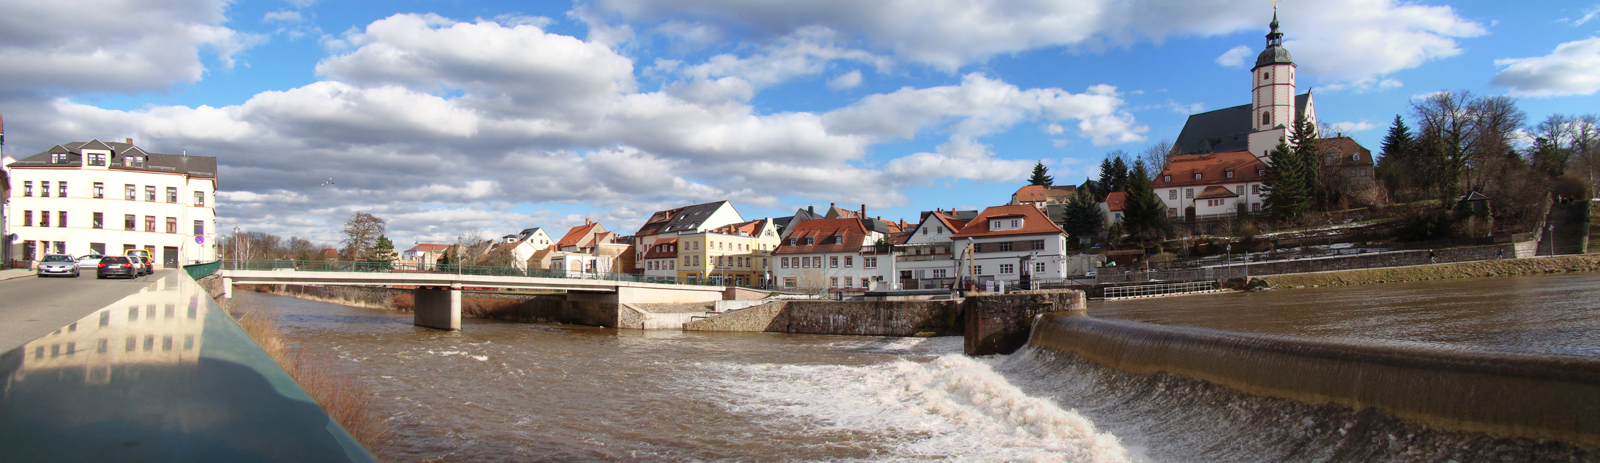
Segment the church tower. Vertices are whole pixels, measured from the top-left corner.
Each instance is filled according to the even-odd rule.
[[[1275,8],[1273,19],[1270,25],[1270,32],[1266,36],[1266,48],[1259,54],[1255,65],[1252,69],[1252,126],[1255,132],[1270,130],[1280,127],[1292,127],[1295,117],[1295,99],[1296,95],[1295,74],[1296,66],[1293,62],[1287,49],[1282,47],[1282,38]]]

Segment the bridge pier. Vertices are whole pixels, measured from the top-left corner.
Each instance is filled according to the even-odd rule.
[[[457,331],[461,330],[461,288],[457,285],[453,285],[447,289],[424,287],[419,287],[413,290],[413,297],[414,325],[444,330]]]
[[[223,294],[224,299],[232,299],[233,287],[233,278],[222,278]]]

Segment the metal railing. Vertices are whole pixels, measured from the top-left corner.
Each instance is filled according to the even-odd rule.
[[[416,273],[469,275],[478,276],[504,276],[633,282],[722,287],[727,285],[713,284],[709,281],[682,281],[675,277],[655,276],[639,274],[550,269],[522,269],[514,267],[458,265],[454,264],[435,264],[423,265],[388,262],[332,261],[306,260],[237,260],[227,259],[220,262],[222,268],[233,270],[268,270],[326,272]]]
[[[215,273],[221,267],[222,261],[218,260],[207,263],[202,263],[186,265],[182,267],[184,271],[188,273],[190,277],[197,280]]]
[[[1216,283],[1209,281],[1196,281],[1192,282],[1151,284],[1144,285],[1111,287],[1104,288],[1103,293],[1104,298],[1118,298],[1165,295],[1217,290]]]

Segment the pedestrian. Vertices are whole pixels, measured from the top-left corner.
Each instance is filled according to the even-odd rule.
[[[1504,255],[1504,248],[1501,248],[1497,250],[1497,259],[1503,259]]]
[[[1428,256],[1431,264],[1437,264],[1436,255],[1433,249],[1430,249],[1429,252]]]

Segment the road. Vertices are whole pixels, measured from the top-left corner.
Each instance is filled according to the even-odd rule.
[[[0,281],[0,352],[7,352],[74,322],[154,283],[174,270],[158,270],[153,274],[134,279],[96,279],[93,270],[86,269],[81,277],[29,277]]]

